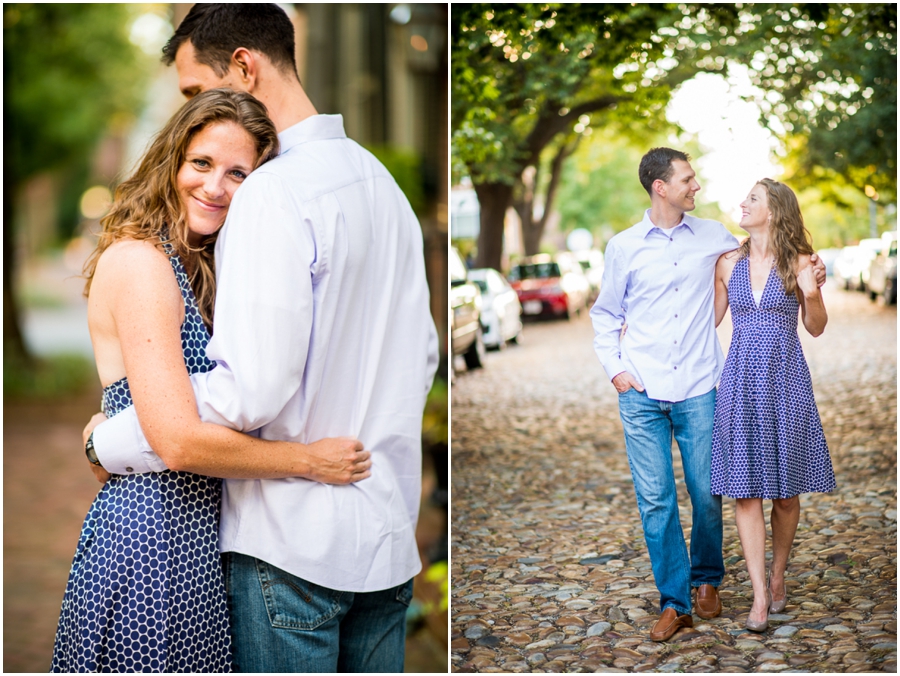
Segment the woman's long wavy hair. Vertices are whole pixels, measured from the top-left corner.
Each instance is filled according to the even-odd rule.
[[[205,236],[196,247],[189,244],[185,208],[177,190],[177,175],[185,160],[187,150],[194,136],[206,126],[215,123],[234,122],[248,132],[255,142],[257,155],[256,167],[275,157],[279,150],[277,132],[262,103],[246,93],[222,88],[207,91],[192,98],[171,119],[154,139],[133,175],[118,186],[110,212],[101,220],[102,229],[97,248],[86,262],[84,269],[86,284],[84,294],[88,295],[99,258],[110,245],[122,238],[154,241],[157,247],[163,250],[162,234],[182,260],[204,321],[212,331],[215,291],[214,246],[218,233]]]
[[[774,255],[776,271],[782,281],[785,291],[789,295],[795,293],[797,288],[795,266],[800,254],[813,254],[811,235],[805,227],[797,199],[793,191],[786,185],[768,178],[760,179],[757,184],[763,187],[767,194],[768,206],[772,216],[769,245]],[[739,258],[749,257],[750,249],[750,240],[748,236],[741,245]]]

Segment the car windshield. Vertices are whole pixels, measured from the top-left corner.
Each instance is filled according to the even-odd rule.
[[[478,279],[474,279],[473,282],[478,286],[482,293],[487,293],[488,287],[487,289],[487,284],[484,280]]]
[[[513,267],[510,274],[510,279],[513,281],[528,279],[547,279],[561,276],[558,264],[554,262],[549,263],[527,264],[521,264]]]

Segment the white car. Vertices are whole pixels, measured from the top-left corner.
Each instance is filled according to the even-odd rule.
[[[482,306],[481,321],[483,328],[483,339],[486,347],[498,349],[502,349],[508,341],[518,342],[522,329],[521,315],[522,309],[516,292],[504,278],[493,268],[468,270],[468,279],[480,288],[482,295]]]

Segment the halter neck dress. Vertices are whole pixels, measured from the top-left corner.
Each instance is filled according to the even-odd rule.
[[[736,262],[728,286],[728,295],[733,324],[733,334],[717,394],[714,423],[711,469],[711,493],[736,498],[789,498],[801,493],[834,491],[836,484],[828,449],[815,402],[809,371],[797,333],[799,302],[795,294],[787,294],[775,269],[771,270],[758,305],[753,296],[748,257]]]
[[[166,471],[123,476],[113,475],[98,494],[84,521],[62,604],[51,667],[51,672],[231,672],[230,627],[218,545],[221,480],[183,472]],[[216,366],[205,357],[205,348],[210,336],[203,322],[182,263],[167,243],[166,248],[184,300],[185,317],[181,329],[183,354],[189,373],[205,372]],[[133,404],[126,377],[104,388],[101,408],[109,418]]]

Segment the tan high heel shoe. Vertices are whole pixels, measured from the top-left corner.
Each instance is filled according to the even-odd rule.
[[[749,613],[745,625],[747,630],[759,633],[764,632],[768,629],[768,616],[769,612],[767,607],[766,619],[759,621],[750,620]],[[771,592],[767,588],[766,592],[767,596],[768,606],[771,606],[772,600]]]
[[[770,570],[767,574],[767,582],[766,586],[769,597],[771,599],[769,607],[769,613],[774,614],[779,613],[785,609],[787,603],[786,586],[785,589],[784,595],[781,599],[775,600],[769,585],[770,579]]]

